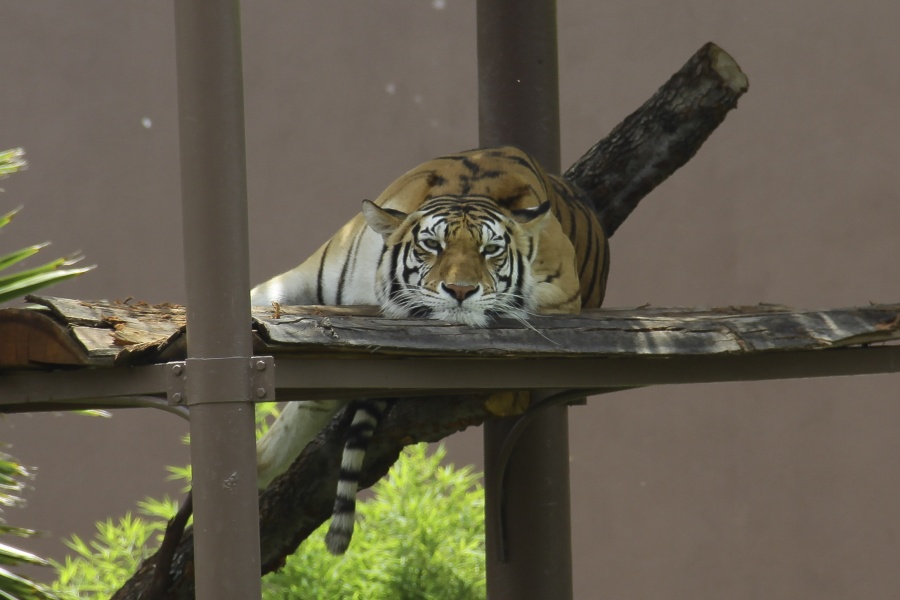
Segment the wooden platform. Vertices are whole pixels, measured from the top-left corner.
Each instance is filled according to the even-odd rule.
[[[287,307],[254,309],[253,323],[255,352],[286,358],[377,358],[420,357],[517,359],[532,358],[615,358],[701,356],[749,356],[764,353],[802,353],[889,343],[900,338],[900,303],[825,310],[801,310],[775,305],[703,308],[665,308],[647,307],[593,310],[577,316],[542,316],[532,318],[527,325],[508,319],[481,329],[426,320],[401,320],[378,317],[375,307]],[[57,367],[101,367],[145,365],[184,359],[185,309],[178,305],[93,301],[31,296],[29,308],[0,309],[0,369],[51,369]]]

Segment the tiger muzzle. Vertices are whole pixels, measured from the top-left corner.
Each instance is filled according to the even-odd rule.
[[[450,284],[442,282],[441,285],[442,290],[454,298],[460,303],[478,292],[480,286],[476,286],[463,284]]]

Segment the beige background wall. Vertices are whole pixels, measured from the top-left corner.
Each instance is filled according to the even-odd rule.
[[[694,160],[649,197],[613,239],[609,305],[702,305],[775,302],[813,308],[900,300],[897,169],[900,159],[900,50],[896,35],[900,4],[885,0],[852,3],[803,1],[567,1],[559,5],[563,159],[567,165],[642,102],[705,41],[713,39],[732,54],[751,78],[750,92]],[[599,398],[571,412],[575,580],[578,598],[842,599],[895,597],[900,589],[900,521],[898,517],[900,426],[899,376],[655,388]],[[430,156],[471,147],[477,143],[474,3],[470,0],[270,0],[244,3],[244,33],[252,277],[256,282],[294,265],[397,174]],[[3,183],[0,208],[23,204],[26,210],[0,240],[4,249],[50,239],[59,254],[80,248],[99,269],[54,291],[57,296],[183,302],[172,13],[170,2],[32,0],[0,3],[0,147],[25,146],[32,167]],[[40,471],[26,511],[7,511],[10,520],[50,532],[30,547],[60,557],[62,535],[89,534],[95,520],[134,509],[137,498],[176,489],[164,480],[163,466],[188,460],[179,438],[187,428],[172,417],[143,411],[118,413],[109,421],[54,414],[4,418],[0,438]],[[456,461],[480,461],[480,430],[449,440]]]

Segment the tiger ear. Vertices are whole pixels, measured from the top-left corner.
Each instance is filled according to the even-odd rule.
[[[545,201],[536,207],[511,210],[512,217],[515,221],[523,225],[528,229],[542,224],[546,215],[549,214],[550,205],[550,201]]]
[[[401,225],[408,215],[405,213],[392,209],[383,208],[368,200],[363,200],[362,205],[362,213],[367,223],[373,230],[381,235],[386,239]]]

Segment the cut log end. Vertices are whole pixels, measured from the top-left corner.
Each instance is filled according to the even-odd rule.
[[[742,71],[740,67],[734,59],[725,51],[714,43],[710,42],[708,46],[708,53],[711,59],[711,67],[722,79],[725,84],[733,91],[737,94],[743,94],[749,89],[749,82],[747,77]]]

